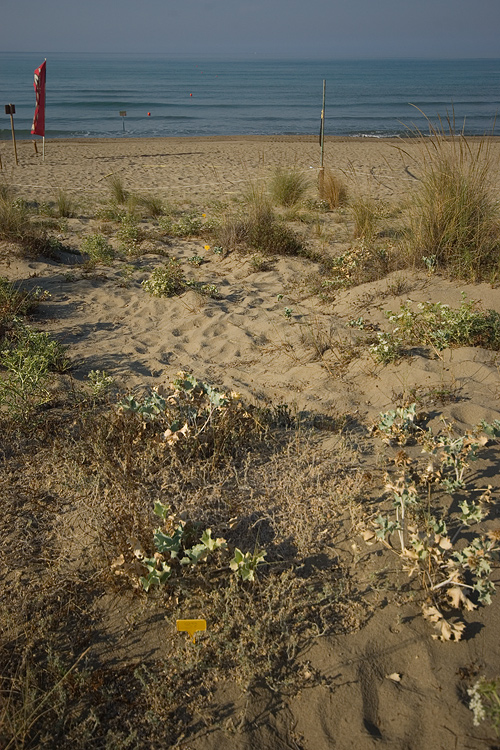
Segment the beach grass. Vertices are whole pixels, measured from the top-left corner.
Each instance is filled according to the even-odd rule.
[[[430,135],[422,139],[422,173],[420,189],[415,193],[410,210],[406,246],[409,257],[414,263],[421,263],[423,258],[432,259],[436,267],[456,278],[478,280],[495,280],[499,275],[500,229],[500,215],[498,202],[492,189],[491,178],[497,167],[491,151],[489,138],[469,139],[461,133],[456,133],[452,119],[437,126],[429,125]]]
[[[274,174],[271,179],[269,187],[272,200],[279,205],[287,207],[294,206],[305,198],[310,186],[310,181],[301,169],[289,169],[279,168]]]

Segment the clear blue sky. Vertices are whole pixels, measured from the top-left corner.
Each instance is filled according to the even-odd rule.
[[[56,52],[86,52],[157,53],[202,58],[206,57],[347,58],[387,58],[396,57],[443,58],[500,57],[500,0],[0,0],[0,51],[39,52],[45,54]]]

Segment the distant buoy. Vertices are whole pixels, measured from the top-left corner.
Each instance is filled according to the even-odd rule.
[[[190,97],[192,97],[192,93],[190,93]]]
[[[151,115],[151,113],[149,112],[147,114],[149,118]]]

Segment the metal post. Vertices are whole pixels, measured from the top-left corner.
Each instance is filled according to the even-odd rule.
[[[323,80],[323,99],[322,108],[321,131],[321,163],[320,165],[322,169],[324,166],[324,135],[325,113],[326,91],[326,80]]]
[[[323,96],[321,116],[320,135],[320,142],[321,152],[320,165],[318,179],[318,186],[320,197],[324,196],[323,195],[324,189],[324,135],[325,113],[326,89],[326,80],[323,80]]]

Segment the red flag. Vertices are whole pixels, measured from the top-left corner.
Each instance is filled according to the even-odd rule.
[[[31,133],[36,135],[45,136],[45,93],[46,71],[46,60],[34,71],[34,85],[36,96],[36,105]]]

